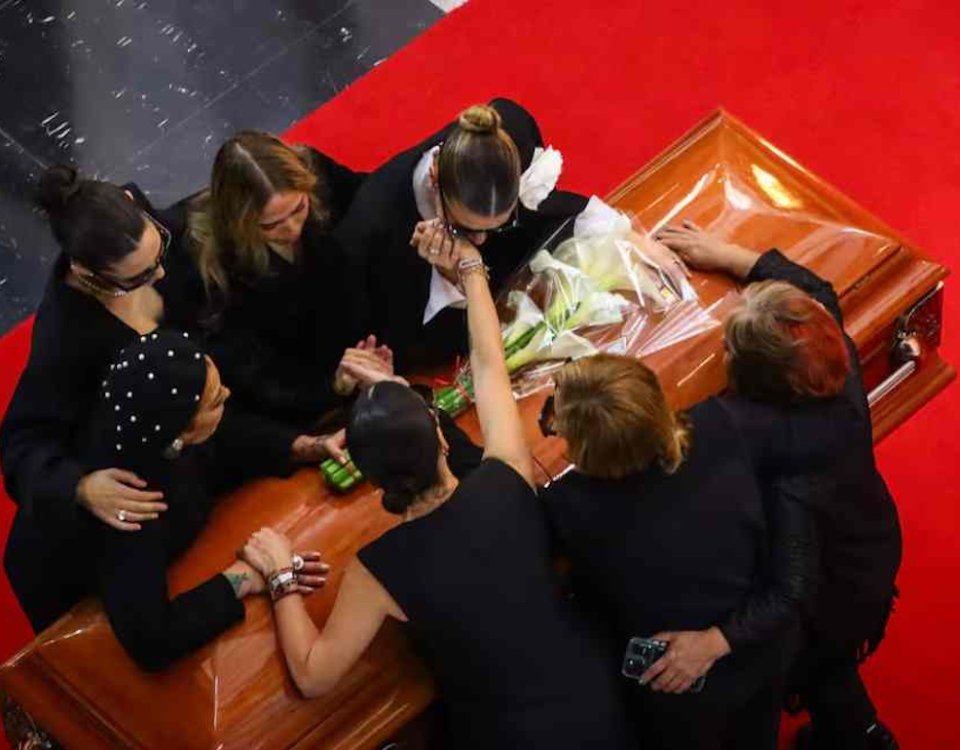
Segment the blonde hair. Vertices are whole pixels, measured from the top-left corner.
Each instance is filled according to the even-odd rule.
[[[449,202],[458,204],[479,215],[494,216],[512,209],[518,199],[521,164],[518,150],[512,138],[502,127],[502,119],[497,110],[488,105],[473,105],[461,113],[456,124],[441,146],[437,160],[437,177],[441,192]]]
[[[666,473],[674,473],[682,463],[690,442],[690,433],[685,419],[670,410],[656,374],[638,360],[614,355],[601,354],[571,362],[562,368],[556,378],[556,429],[567,441],[570,459],[585,475],[616,479],[644,470],[656,461]]]
[[[841,391],[851,370],[850,355],[841,329],[834,318],[815,300],[799,289],[785,282],[767,281],[749,285],[744,292],[744,304],[728,318],[725,328],[725,343],[728,354],[728,376],[733,389],[745,396],[761,400],[786,402],[800,398],[821,398],[835,396]]]
[[[258,131],[241,131],[226,141],[219,150],[213,164],[210,187],[193,202],[189,218],[189,229],[199,270],[208,294],[224,302],[228,298],[231,285],[239,278],[255,281],[265,275],[269,266],[269,248],[263,235],[259,220],[262,210],[276,193],[288,191],[306,192],[309,196],[311,216],[323,224],[329,219],[329,211],[320,198],[327,188],[310,166],[308,151],[290,146],[271,134]]]

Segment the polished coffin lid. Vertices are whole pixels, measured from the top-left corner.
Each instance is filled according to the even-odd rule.
[[[116,641],[96,602],[81,604],[10,661],[0,675],[1,684],[43,726],[69,748],[125,746],[161,748],[376,748],[422,711],[435,697],[430,678],[411,650],[399,624],[388,623],[354,669],[328,697],[302,700],[290,681],[276,643],[270,606],[262,597],[246,600],[246,621],[158,676],[140,672]],[[946,277],[947,270],[914,252],[895,232],[727,114],[718,111],[615,191],[608,201],[632,215],[636,226],[651,231],[667,222],[688,218],[732,241],[759,249],[774,246],[831,281],[841,296],[849,330],[864,356],[889,360],[889,330],[898,316]],[[355,551],[396,522],[380,508],[378,495],[366,484],[345,497],[332,496],[315,470],[305,470],[286,480],[265,480],[251,484],[223,501],[195,545],[171,568],[171,590],[185,591],[225,567],[251,531],[270,524],[290,534],[299,548],[321,549],[334,569],[326,589],[306,600],[313,619],[323,624],[333,604],[342,570]],[[675,406],[684,407],[724,387],[720,328],[655,354],[646,361],[658,371]],[[565,468],[560,441],[540,437],[535,423],[543,394],[524,399],[521,408],[544,482]],[[889,429],[945,384],[953,373],[932,351],[923,356],[924,391],[885,413],[877,430]],[[693,282],[706,306],[736,293],[729,279],[696,273]],[[467,413],[459,423],[476,438],[480,438],[474,413]],[[875,368],[879,379],[890,366]]]

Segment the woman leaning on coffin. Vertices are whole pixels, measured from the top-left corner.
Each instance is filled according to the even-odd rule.
[[[554,189],[563,163],[559,152],[545,145],[536,119],[520,105],[505,98],[466,108],[452,123],[386,162],[364,180],[341,224],[334,231],[360,272],[353,284],[366,288],[371,330],[395,351],[399,371],[447,363],[454,355],[467,353],[463,294],[456,289],[456,257],[450,237],[461,237],[480,249],[490,270],[491,289],[496,295],[514,271],[565,220],[583,210],[587,201],[583,197]]]
[[[468,472],[454,473],[458,449],[430,406],[403,382],[387,378],[363,391],[354,406],[347,432],[352,457],[371,482],[383,490],[383,506],[403,522],[361,550],[346,568],[333,610],[321,630],[315,626],[296,591],[289,594],[280,583],[291,566],[291,542],[271,529],[254,534],[244,551],[245,557],[273,583],[279,640],[295,683],[308,696],[331,691],[362,654],[387,617],[407,623],[438,681],[450,735],[442,746],[460,748],[626,748],[615,671],[567,607],[555,584],[546,529],[534,492],[532,462],[505,365],[497,315],[479,253],[462,239],[456,239],[459,279],[466,298],[478,416],[485,441],[483,459]]]
[[[111,354],[132,339],[156,328],[163,319],[181,320],[183,309],[166,303],[173,283],[165,278],[167,261],[178,239],[178,228],[149,204],[134,184],[121,187],[104,182],[82,179],[74,168],[58,165],[41,176],[37,201],[46,212],[61,252],[56,259],[34,322],[30,355],[0,429],[0,452],[7,489],[19,511],[53,534],[69,533],[82,507],[107,524],[132,531],[164,509],[161,493],[147,490],[142,479],[118,466],[85,473],[76,455],[73,438],[87,420],[100,378]],[[35,627],[49,620],[44,614],[27,612]],[[21,576],[10,573],[15,587]]]
[[[78,452],[87,466],[94,468],[120,463],[163,494],[168,510],[133,535],[87,518],[82,522],[90,539],[89,555],[73,563],[89,581],[89,592],[98,596],[119,642],[140,667],[154,672],[206,643],[244,618],[243,598],[264,591],[264,581],[246,562],[237,561],[193,588],[171,597],[167,587],[167,567],[188,547],[204,527],[216,497],[238,479],[278,472],[257,445],[249,442],[245,432],[231,433],[231,423],[222,421],[230,391],[221,382],[216,365],[186,333],[161,329],[137,338],[113,356],[98,390],[94,410],[78,441]],[[308,558],[296,580],[305,592],[322,583],[319,557]]]
[[[287,144],[269,133],[243,130],[226,140],[214,159],[209,188],[189,202],[189,224],[193,252],[207,298],[204,322],[208,345],[239,405],[269,421],[286,434],[298,459],[320,460],[327,454],[316,430],[319,418],[342,402],[356,385],[339,366],[345,358],[392,374],[392,353],[366,334],[366,306],[357,270],[331,233],[347,209],[363,177],[310,147]]]
[[[570,559],[572,589],[581,605],[608,626],[610,649],[623,659],[631,637],[666,642],[666,653],[629,686],[629,699],[640,746],[647,748],[776,748],[784,666],[781,659],[807,585],[808,531],[805,511],[783,493],[762,494],[747,447],[732,418],[717,400],[708,400],[679,415],[670,409],[656,374],[635,358],[599,354],[566,365],[557,375],[555,392],[545,405],[540,427],[565,439],[574,468],[544,491],[544,506],[563,554]]]
[[[896,592],[895,579],[901,559],[902,540],[896,507],[874,460],[871,417],[856,347],[843,330],[843,315],[832,285],[773,249],[763,254],[725,242],[686,221],[682,227],[664,229],[659,237],[692,267],[726,273],[746,283],[743,307],[728,319],[725,336],[731,393],[720,400],[743,431],[766,484],[786,477],[792,492],[813,514],[818,541],[819,582],[803,622],[804,644],[792,671],[789,689],[810,711],[813,743],[816,747],[895,748],[897,740],[881,723],[858,672],[858,664],[880,644]]]
[[[0,454],[7,491],[16,504],[20,530],[11,534],[5,553],[5,565],[14,588],[36,632],[44,628],[85,591],[87,584],[74,565],[63,568],[62,559],[80,557],[85,538],[82,520],[87,513],[119,531],[135,532],[167,510],[163,494],[124,466],[121,456],[111,465],[90,470],[80,460],[76,439],[90,419],[99,385],[114,352],[162,325],[194,333],[203,298],[194,265],[185,248],[182,205],[161,211],[154,208],[134,185],[119,186],[81,177],[73,167],[54,166],[40,177],[37,201],[46,212],[59,249],[33,326],[30,355],[0,429]],[[236,424],[274,465],[291,464],[291,443],[260,418],[229,407],[224,420]]]

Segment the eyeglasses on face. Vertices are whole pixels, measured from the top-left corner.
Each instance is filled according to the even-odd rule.
[[[469,240],[471,235],[482,234],[495,236],[513,231],[520,226],[519,211],[519,199],[514,204],[513,210],[507,221],[496,227],[483,229],[467,227],[461,224],[444,220],[444,230],[453,237]],[[437,188],[445,217],[450,215],[449,203],[445,196],[444,190],[438,179]]]
[[[118,296],[122,296],[152,282],[161,268],[163,261],[171,243],[171,236],[169,230],[144,211],[143,216],[156,228],[161,240],[160,249],[154,261],[144,270],[132,276],[124,278],[118,278],[111,275],[84,269],[74,269],[80,278],[100,291]]]
[[[516,204],[511,215],[505,223],[497,227],[484,229],[472,228],[448,221],[444,220],[444,228],[447,233],[453,237],[468,240],[474,235],[478,234],[491,235],[495,236],[507,233],[516,229],[520,226],[519,215],[519,204]],[[449,215],[449,210],[446,201],[441,194],[441,199],[443,202],[445,215]]]
[[[546,437],[555,436],[558,434],[555,428],[555,395],[551,394],[545,400],[540,412],[538,419],[538,425],[542,435]]]

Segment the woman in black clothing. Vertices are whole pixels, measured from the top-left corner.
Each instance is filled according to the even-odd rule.
[[[500,98],[486,106],[469,107],[455,122],[394,158],[367,177],[335,233],[364,275],[371,330],[394,351],[398,370],[445,363],[455,354],[467,352],[462,296],[455,287],[457,262],[450,237],[458,234],[482,249],[484,260],[490,268],[491,287],[495,295],[513,272],[566,218],[583,211],[585,198],[553,190],[560,168],[560,156],[552,150],[542,151],[543,141],[535,119],[517,103]],[[353,290],[362,285],[354,280]]]
[[[171,599],[167,590],[166,573],[169,563],[187,547],[205,525],[215,495],[227,485],[257,474],[275,472],[255,445],[245,444],[243,435],[230,436],[219,430],[229,390],[221,384],[217,368],[185,334],[160,330],[135,340],[116,355],[101,386],[97,408],[80,451],[91,467],[110,466],[121,457],[124,465],[145,479],[151,487],[163,489],[169,508],[158,520],[146,525],[140,534],[132,535],[89,520],[95,542],[96,582],[93,592],[99,595],[118,640],[141,667],[151,671],[162,669],[244,618],[243,597],[263,591],[264,581],[248,564],[239,560],[198,586]],[[311,575],[320,572],[318,561],[311,560],[301,572],[300,585],[319,583]],[[239,466],[245,477],[235,476]]]
[[[237,401],[284,429],[302,460],[319,460],[326,453],[320,440],[309,436],[321,416],[342,401],[355,385],[338,369],[344,352],[390,371],[390,352],[364,336],[365,307],[356,272],[330,232],[347,209],[363,177],[311,148],[288,145],[270,134],[245,130],[228,139],[219,150],[213,165],[210,188],[192,200],[189,221],[197,263],[209,300],[206,318],[209,347]]]
[[[136,531],[166,510],[162,495],[119,461],[108,467],[87,471],[77,454],[77,437],[88,422],[109,358],[120,348],[168,321],[188,329],[199,307],[182,253],[180,212],[156,212],[133,186],[128,190],[107,183],[80,178],[75,169],[60,166],[49,169],[40,180],[39,202],[46,210],[62,252],[54,266],[34,324],[29,358],[0,429],[0,454],[7,491],[18,507],[18,514],[29,521],[30,534],[10,537],[4,561],[20,600],[30,600],[30,592],[45,587],[51,594],[52,610],[28,608],[27,615],[37,633],[58,616],[60,600],[74,600],[87,583],[63,569],[61,558],[41,559],[38,550],[58,548],[63,556],[80,545],[85,511],[120,531]],[[291,458],[291,443],[268,422],[232,408],[227,410],[226,422],[234,422],[278,467]]]
[[[294,682],[307,696],[328,692],[358,659],[388,616],[407,623],[437,677],[449,720],[450,739],[443,747],[540,749],[625,748],[615,682],[615,670],[570,617],[553,578],[546,532],[533,489],[532,463],[505,366],[497,316],[479,254],[462,240],[456,240],[472,345],[471,360],[479,419],[485,440],[483,461],[461,480],[452,472],[447,442],[427,404],[402,382],[380,382],[362,393],[354,407],[348,429],[348,443],[357,466],[383,491],[384,508],[403,517],[402,523],[362,550],[346,569],[334,608],[322,631],[317,630],[298,596],[285,596],[274,603],[279,636]],[[266,528],[251,538],[244,556],[269,579],[290,564],[290,543],[281,535]]]
[[[670,412],[656,375],[636,359],[601,354],[566,365],[556,377],[556,392],[544,411],[543,427],[565,438],[575,469],[546,489],[544,505],[563,551],[571,561],[573,589],[584,606],[598,614],[610,628],[612,648],[622,656],[632,636],[668,641],[667,655],[642,677],[647,686],[631,688],[631,710],[644,748],[776,748],[783,666],[781,655],[807,584],[806,514],[784,494],[763,498],[747,448],[727,410],[712,400],[695,406],[683,417]],[[695,667],[660,674],[656,667],[690,660],[688,651],[698,652]],[[791,547],[771,548],[773,532],[792,539]],[[707,677],[702,693],[687,692],[703,674]]]
[[[793,671],[791,685],[811,713],[814,746],[834,748],[896,748],[892,733],[878,721],[877,713],[858,674],[858,663],[879,645],[892,605],[903,545],[896,508],[874,460],[870,413],[855,344],[842,332],[843,316],[832,285],[773,250],[762,254],[721,241],[686,221],[683,227],[664,229],[662,239],[693,267],[727,273],[747,283],[746,304],[727,323],[728,366],[733,393],[721,399],[747,435],[764,470],[764,482],[787,475],[814,515],[818,537],[820,581],[804,626],[806,642]]]

